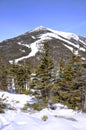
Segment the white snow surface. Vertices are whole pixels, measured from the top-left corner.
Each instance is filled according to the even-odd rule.
[[[73,47],[67,46],[69,45],[64,44],[64,46],[65,46],[70,50],[71,50],[72,53],[73,51]]]
[[[31,48],[31,52],[27,55],[19,58],[17,59],[15,59],[15,63],[17,63],[22,60],[25,59],[26,59],[32,56],[36,56],[35,55],[38,51],[38,47],[37,42],[33,42],[32,44],[28,45],[29,44],[25,44],[17,43],[20,45],[27,46],[25,47]],[[12,60],[9,61],[12,65],[13,61]]]
[[[33,39],[36,39],[35,36],[32,36]]]
[[[79,39],[79,38],[76,34],[67,32],[57,31],[53,30],[48,28],[49,30],[65,38],[70,40],[72,38],[76,40],[77,42]]]
[[[65,106],[59,103],[55,104],[57,108],[56,110],[51,110],[50,108],[46,108],[38,112],[39,111],[31,111],[30,108],[28,112],[22,112],[20,108],[24,106],[24,104],[28,102],[30,103],[34,103],[35,101],[32,96],[29,95],[11,94],[7,92],[0,91],[0,98],[7,98],[5,102],[5,99],[4,102],[8,103],[12,106],[16,108],[16,110],[9,110],[7,109],[4,114],[0,114],[0,130],[86,130],[86,114],[81,112],[75,111],[74,111],[71,109],[69,109]],[[42,118],[43,116],[47,116],[49,118],[45,121],[43,121]]]

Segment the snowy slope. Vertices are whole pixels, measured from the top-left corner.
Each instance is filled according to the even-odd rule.
[[[54,30],[47,28],[54,33],[55,33],[65,38],[70,40],[72,38],[76,40],[77,42],[79,39],[79,38],[76,34],[72,33],[65,32],[57,31]]]
[[[61,41],[64,42],[60,44],[62,44],[72,52],[73,52],[74,48],[76,48],[76,50],[75,54],[78,54],[78,50],[79,51],[85,52],[86,50],[86,43],[79,38],[79,36],[77,36],[77,35],[73,33],[69,33],[65,32],[57,31],[47,28],[43,27],[44,26],[40,26],[34,29],[29,32],[30,33],[32,34],[37,33],[37,35],[35,36],[32,35],[32,39],[33,39],[36,41],[29,44],[23,43],[23,44],[20,42],[17,43],[21,46],[22,45],[28,48],[31,48],[31,52],[27,55],[19,58],[17,59],[15,59],[15,63],[17,63],[22,60],[25,59],[29,58],[36,55],[37,52],[40,51],[41,44],[45,42],[46,41],[51,41],[52,39],[56,39]],[[12,63],[13,61],[11,60],[8,62]],[[41,33],[38,32],[42,31],[41,32]],[[26,32],[25,36],[27,34]],[[43,32],[44,31],[46,32]]]
[[[74,111],[71,109],[69,109],[65,106],[59,103],[56,104],[57,108],[56,110],[52,110],[48,108],[46,108],[38,112],[36,111],[29,111],[25,113],[26,112],[22,112],[20,108],[23,107],[24,104],[28,102],[31,103],[32,103],[36,101],[30,96],[15,94],[10,94],[6,92],[0,92],[0,99],[1,97],[3,98],[7,97],[7,99],[6,103],[10,103],[10,105],[15,107],[17,109],[15,110],[6,110],[5,114],[0,114],[0,130],[86,130],[86,114],[85,114],[81,112]],[[49,118],[45,121],[43,121],[42,118],[43,116],[47,116]]]
[[[83,42],[79,37],[79,36],[73,33],[64,32],[58,31],[53,30],[48,28],[50,31],[57,35],[61,37],[60,40],[61,40],[69,44],[69,45],[64,44],[67,48],[73,52],[73,48],[74,47],[77,47],[75,48],[79,51],[80,50],[84,52],[86,51],[86,42]],[[73,39],[78,42],[77,43],[76,45],[74,42],[71,42],[71,39]],[[82,43],[83,47],[80,46],[80,43]],[[70,45],[74,46],[73,47],[70,46]],[[58,39],[59,39],[59,38],[58,37]]]
[[[22,60],[25,59],[26,59],[32,56],[36,56],[35,55],[38,51],[37,42],[32,43],[31,45],[18,43],[20,45],[27,46],[25,47],[31,48],[31,53],[28,54],[28,55],[21,57],[17,59],[15,59],[15,63],[17,63]],[[13,60],[8,61],[12,64],[13,62]]]

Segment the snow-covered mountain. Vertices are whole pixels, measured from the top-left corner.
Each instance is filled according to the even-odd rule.
[[[35,96],[30,95],[18,94],[14,94],[2,91],[0,91],[0,105],[1,105],[5,104],[6,108],[3,108],[5,113],[1,113],[3,112],[1,110],[0,119],[0,130],[25,130],[29,129],[36,130],[54,130],[86,130],[86,113],[84,113],[80,111],[70,109],[66,106],[63,105],[59,103],[54,104],[56,109],[54,110],[53,110],[49,107],[45,108],[40,111],[35,111],[32,107],[28,106],[28,102],[30,105],[39,101],[35,98]],[[21,35],[11,39],[8,39],[0,43],[0,57],[2,54],[2,57],[5,63],[11,63],[15,60],[16,63],[22,63],[23,59],[24,60],[28,61],[26,62],[32,64],[32,68],[38,64],[40,60],[40,53],[42,50],[44,43],[48,42],[50,49],[50,54],[53,59],[55,64],[57,65],[61,57],[63,57],[66,62],[70,57],[71,57],[73,50],[76,55],[81,55],[84,62],[86,58],[86,38],[72,33],[57,31],[47,28],[40,26],[25,33]],[[43,120],[43,117],[47,117],[46,121]],[[86,73],[85,72],[83,79],[86,77]],[[0,69],[4,68],[2,63],[2,68],[0,68]]]
[[[11,39],[6,40],[0,43],[0,52],[3,56],[4,54],[5,61],[12,63],[14,59],[17,64],[20,61],[27,59],[27,61],[31,63],[32,65],[35,62],[36,65],[39,62],[40,52],[42,49],[44,43],[47,41],[50,47],[51,53],[51,58],[52,56],[55,61],[57,65],[59,58],[63,55],[65,60],[66,60],[70,58],[73,51],[77,54],[81,55],[83,60],[85,60],[86,58],[86,38],[81,36],[79,36],[73,33],[69,33],[65,32],[57,31],[47,28],[43,27],[44,26],[40,26],[27,32],[21,35]]]

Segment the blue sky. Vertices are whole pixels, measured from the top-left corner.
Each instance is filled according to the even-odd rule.
[[[0,0],[0,41],[2,41],[2,40],[14,37],[30,30],[40,25],[46,27],[56,30],[68,32],[72,32],[83,36],[86,36],[86,0]]]

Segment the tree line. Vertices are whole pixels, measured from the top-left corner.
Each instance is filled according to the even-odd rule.
[[[0,88],[4,90],[6,90],[13,85],[17,93],[22,93],[27,92],[35,95],[39,100],[45,102],[47,105],[49,102],[54,103],[59,102],[64,104],[70,107],[75,109],[76,108],[81,109],[85,111],[86,109],[86,83],[83,77],[84,77],[84,73],[83,73],[85,69],[82,63],[82,60],[80,55],[75,55],[73,52],[71,58],[66,62],[64,61],[64,57],[60,57],[59,63],[59,66],[54,66],[54,62],[52,58],[51,59],[49,44],[47,43],[45,43],[42,51],[40,60],[39,64],[35,69],[35,75],[33,76],[32,77],[31,66],[27,64],[26,63],[24,60],[23,64],[15,64],[15,62],[11,65],[6,66],[3,62],[3,58],[1,56],[0,59],[0,65],[1,63],[0,70]],[[33,92],[30,90],[34,90]]]

